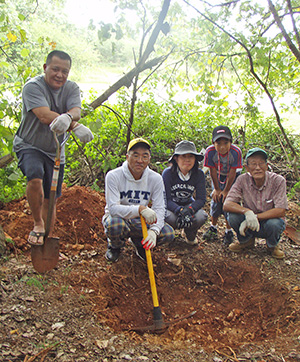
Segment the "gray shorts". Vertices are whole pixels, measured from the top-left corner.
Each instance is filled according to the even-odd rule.
[[[24,175],[27,179],[27,181],[34,179],[42,179],[43,183],[44,197],[49,200],[53,172],[54,166],[54,161],[52,160],[43,153],[37,150],[32,149],[28,149],[17,152],[18,161],[18,165]],[[60,167],[56,196],[57,197],[61,196],[61,192],[64,173],[64,164],[61,164]]]

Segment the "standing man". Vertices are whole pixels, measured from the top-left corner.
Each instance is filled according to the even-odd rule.
[[[175,237],[173,228],[164,222],[165,210],[165,200],[163,179],[159,174],[148,167],[151,156],[149,142],[141,138],[136,138],[130,142],[127,149],[126,160],[123,165],[107,173],[105,181],[105,191],[106,201],[105,214],[102,221],[108,241],[108,247],[105,256],[108,261],[116,262],[120,255],[121,249],[124,245],[126,240],[130,237],[137,254],[141,259],[145,260],[145,249],[150,249],[155,247],[157,242],[171,242]],[[147,239],[143,240],[140,215],[144,217],[148,227],[149,226]],[[151,201],[152,207],[148,207]]]
[[[28,237],[28,242],[33,245],[43,245],[49,200],[50,190],[56,150],[56,144],[53,133],[55,131],[61,143],[66,131],[72,131],[78,137],[81,142],[88,142],[93,139],[93,135],[87,127],[76,122],[80,119],[81,109],[80,90],[76,83],[67,80],[71,66],[71,59],[69,55],[62,51],[55,50],[48,54],[44,67],[44,75],[37,76],[28,81],[25,85],[22,92],[22,118],[20,126],[15,135],[13,149],[17,155],[20,169],[27,178],[26,196],[33,216],[34,226]],[[57,198],[61,195],[65,158],[64,147],[61,149],[61,161],[57,192]],[[51,236],[55,218],[55,208],[49,235]]]
[[[229,245],[229,249],[234,252],[239,252],[245,249],[254,247],[255,243],[255,237],[266,239],[267,247],[273,257],[279,259],[284,259],[284,252],[280,249],[278,245],[281,235],[285,228],[284,216],[288,206],[286,194],[286,182],[283,177],[272,172],[268,172],[267,153],[263,150],[259,148],[254,148],[249,150],[246,156],[246,173],[238,177],[228,194],[224,204],[224,210],[228,212],[228,221],[237,234],[238,241]]]

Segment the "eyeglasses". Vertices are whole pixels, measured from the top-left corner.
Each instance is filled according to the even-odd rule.
[[[136,153],[132,154],[129,156],[133,158],[132,159],[135,161],[141,160],[140,159],[144,162],[146,162],[150,159],[150,155],[148,154],[141,155]]]
[[[263,168],[266,164],[266,162],[260,162],[256,163],[254,162],[250,162],[246,165],[248,165],[248,167],[253,169],[258,168],[256,167]]]

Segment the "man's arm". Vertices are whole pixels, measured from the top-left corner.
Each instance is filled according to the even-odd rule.
[[[275,218],[283,218],[285,215],[286,210],[281,208],[274,208],[267,211],[257,214],[258,221],[259,220],[263,220]]]
[[[230,168],[230,170],[228,174],[226,184],[224,190],[226,193],[226,195],[229,191],[235,179],[236,175],[236,169],[234,168]]]
[[[33,108],[32,111],[35,115],[40,121],[41,123],[49,125],[55,118],[59,116],[60,115],[56,112],[50,110],[49,107],[36,107],[38,108]]]
[[[220,189],[218,181],[217,169],[215,168],[210,168],[209,171],[210,169],[210,174],[214,187],[214,189],[218,191],[219,190],[220,192]]]
[[[220,201],[220,197],[221,191],[218,180],[217,169],[215,168],[210,168],[210,174],[214,187],[214,191],[213,189],[212,196],[213,200],[216,202]]]
[[[245,214],[245,212],[251,210],[235,202],[231,201],[229,201],[225,200],[225,202],[223,206],[223,210],[227,212],[235,213],[240,214]]]
[[[258,214],[256,214],[259,221],[260,220],[265,220],[275,218],[281,218],[285,216],[285,214],[286,210],[281,208],[273,208],[269,210]],[[223,206],[224,211],[233,213],[242,214],[246,214],[244,213],[250,210],[250,209],[242,206],[237,203],[230,201],[225,201],[225,202]]]
[[[38,108],[33,108],[32,111],[41,122],[41,123],[49,125],[53,120],[59,116],[60,115],[56,112],[50,110],[49,107],[36,107]],[[78,124],[77,122],[80,118],[81,114],[81,110],[79,107],[75,107],[66,112],[69,113],[72,117],[72,122],[69,130],[71,130]]]

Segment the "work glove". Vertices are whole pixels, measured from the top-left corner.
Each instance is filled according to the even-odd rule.
[[[149,228],[147,237],[145,238],[146,239],[141,241],[143,245],[143,247],[147,250],[154,248],[156,245],[157,234],[152,230],[150,229]]]
[[[257,218],[257,216],[253,211],[249,210],[244,214],[245,216],[245,220],[247,221],[247,225],[251,230],[259,232],[260,226],[259,222]]]
[[[65,113],[60,115],[53,120],[49,126],[51,131],[55,132],[58,135],[60,135],[66,132],[69,128],[72,121],[71,117],[67,114]]]
[[[156,223],[157,219],[157,216],[155,211],[148,207],[146,207],[146,208],[142,210],[140,214],[143,216],[147,224],[151,224]]]
[[[260,228],[260,225],[256,215],[255,215],[253,211],[249,210],[243,215],[245,215],[245,219],[241,224],[239,228],[239,233],[243,236],[245,236],[245,232],[247,228],[251,229],[252,231],[256,231],[258,232]]]
[[[194,220],[194,211],[192,207],[190,206],[185,206],[180,209],[176,222],[176,227],[179,229],[183,228],[187,228],[191,227]]]
[[[90,131],[91,130],[82,124],[79,124],[72,130],[76,137],[78,137],[81,142],[84,143],[90,142],[94,138],[93,133]]]

